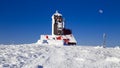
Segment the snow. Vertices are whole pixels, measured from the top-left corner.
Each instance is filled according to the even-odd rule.
[[[118,63],[120,62],[120,58],[112,57],[107,57],[106,60],[107,61]]]
[[[0,45],[0,68],[120,68],[120,51],[119,47],[115,48],[105,48],[98,46],[95,47],[91,46],[63,46],[47,45],[29,44],[23,44],[19,45]]]

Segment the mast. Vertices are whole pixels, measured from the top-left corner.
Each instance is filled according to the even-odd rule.
[[[104,32],[103,37],[103,48],[106,48],[106,34]]]

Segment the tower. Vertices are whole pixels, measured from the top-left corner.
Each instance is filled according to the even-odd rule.
[[[64,23],[63,19],[62,14],[60,14],[57,10],[52,16],[52,35],[63,35]]]
[[[52,35],[41,35],[40,37],[40,41],[39,39],[37,43],[40,44],[56,45],[76,45],[77,42],[74,37],[70,29],[66,29],[64,25],[64,21],[62,15],[63,14],[60,14],[57,10],[52,16]]]

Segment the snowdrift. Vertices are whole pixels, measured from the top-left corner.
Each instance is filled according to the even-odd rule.
[[[99,47],[81,46],[63,46],[45,45],[29,44],[26,44],[22,45],[0,45],[0,68],[120,68],[120,48],[104,48],[97,46]]]

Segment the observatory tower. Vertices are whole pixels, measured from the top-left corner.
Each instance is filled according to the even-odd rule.
[[[52,35],[63,35],[64,23],[62,16],[62,14],[58,13],[58,11],[55,11],[57,12],[52,15]]]
[[[70,29],[66,29],[64,25],[65,24],[63,18],[62,14],[60,14],[57,10],[52,16],[52,35],[41,35],[39,41],[38,39],[37,44],[42,44],[55,45],[76,45],[77,43]]]

